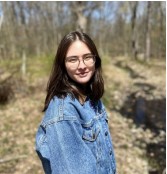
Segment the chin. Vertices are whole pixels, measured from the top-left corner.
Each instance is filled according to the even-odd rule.
[[[83,84],[83,85],[88,83],[90,81],[88,80],[76,80],[77,83],[82,84]]]
[[[87,84],[90,80],[90,78],[83,78],[81,79],[75,79],[76,82],[80,84]]]

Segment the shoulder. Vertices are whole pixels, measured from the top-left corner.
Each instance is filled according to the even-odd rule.
[[[64,98],[59,98],[56,96],[51,100],[49,104],[47,109],[46,110],[43,118],[41,123],[44,127],[49,124],[54,124],[52,123],[58,122],[64,120],[77,120],[77,116],[76,107],[77,103],[75,98],[73,98],[69,95],[68,95]]]

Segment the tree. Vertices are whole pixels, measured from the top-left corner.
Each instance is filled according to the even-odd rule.
[[[145,60],[148,62],[150,59],[151,45],[151,40],[150,35],[151,25],[150,21],[151,13],[151,1],[148,1],[147,4],[147,9],[146,24],[146,38],[145,43],[146,41],[145,54]]]
[[[163,40],[164,36],[163,38],[164,28],[164,21],[163,23],[164,19],[163,7],[162,2],[159,2],[159,40],[158,53],[158,57],[160,57],[161,59],[163,52]]]
[[[131,21],[132,37],[132,50],[133,58],[136,59],[137,59],[138,50],[137,35],[137,23],[136,25],[137,21],[137,13],[138,1],[134,1],[136,2],[129,2],[130,4],[131,12],[132,14]]]
[[[20,1],[2,1],[0,4],[0,59],[20,58],[25,51],[27,57],[32,56],[40,57],[42,55],[54,54],[57,46],[64,35],[70,31],[79,30],[86,32],[92,37],[96,44],[102,55],[108,54],[110,56],[122,56],[133,55],[134,58],[141,55],[147,59],[151,56],[161,57],[165,57],[166,53],[165,41],[166,31],[165,25],[166,19],[166,6],[165,2],[143,2],[136,1],[138,2],[99,1],[72,1],[68,2],[64,1],[58,2]]]
[[[82,32],[86,32],[88,27],[87,25],[88,23],[88,16],[90,17],[94,10],[100,7],[101,2],[94,2],[78,1],[72,1],[71,4],[71,10],[74,15],[76,18],[76,26],[75,24],[76,29],[82,31]]]

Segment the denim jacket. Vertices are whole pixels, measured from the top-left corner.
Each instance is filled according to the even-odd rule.
[[[42,163],[44,170],[46,174],[116,174],[116,168],[115,159],[114,155],[112,142],[107,122],[107,117],[106,112],[104,106],[100,100],[95,104],[94,104],[87,98],[84,104],[82,106],[77,99],[72,99],[71,95],[67,95],[68,96],[63,99],[55,97],[51,100],[49,105],[46,111],[43,119],[38,129],[36,136],[36,151]]]

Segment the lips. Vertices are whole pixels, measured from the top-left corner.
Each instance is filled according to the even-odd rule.
[[[86,77],[88,73],[89,72],[84,72],[82,73],[81,73],[76,74],[80,77]]]

